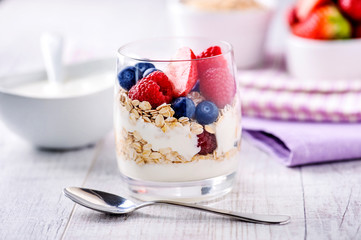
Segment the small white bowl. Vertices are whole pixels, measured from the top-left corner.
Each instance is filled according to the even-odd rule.
[[[233,45],[236,63],[238,68],[247,68],[257,66],[262,62],[264,55],[264,46],[268,30],[274,10],[275,1],[271,0],[259,0],[259,2],[265,6],[262,8],[253,8],[241,10],[223,11],[216,11],[202,10],[187,6],[179,0],[172,0],[169,4],[170,9],[169,13],[171,18],[173,34],[179,36],[197,36],[206,37],[212,39],[218,39],[227,41]]]
[[[100,139],[108,132],[112,129],[113,93],[113,85],[103,88],[98,91],[86,94],[69,97],[47,98],[34,97],[16,94],[7,86],[26,81],[34,81],[47,78],[45,71],[33,73],[1,78],[0,81],[0,116],[9,129],[24,139],[38,147],[53,149],[63,149],[76,148],[94,143]],[[112,58],[107,60],[96,61],[73,65],[66,67],[66,71],[70,79],[75,76],[82,76],[96,72],[109,71],[114,71],[115,62]]]
[[[335,40],[316,40],[301,38],[290,34],[287,41],[286,60],[289,73],[300,80],[322,80],[353,79],[361,78],[361,39]]]

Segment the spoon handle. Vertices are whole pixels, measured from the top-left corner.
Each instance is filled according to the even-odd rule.
[[[56,34],[48,33],[44,33],[41,37],[41,46],[45,67],[48,77],[49,81],[54,84],[60,84],[63,82],[64,78],[62,58],[63,46],[63,41],[62,37]]]
[[[271,224],[285,224],[289,222],[290,218],[289,216],[283,215],[271,215],[253,214],[241,213],[225,210],[217,209],[206,206],[198,205],[194,204],[177,202],[169,201],[164,201],[160,200],[158,201],[148,202],[141,205],[140,207],[143,207],[156,204],[165,204],[169,205],[178,206],[199,210],[225,216],[243,221],[248,222],[254,223]]]

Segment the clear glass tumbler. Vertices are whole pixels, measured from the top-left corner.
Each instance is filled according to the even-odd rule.
[[[114,107],[114,120],[117,162],[122,176],[132,194],[136,197],[143,200],[165,199],[183,201],[199,201],[217,197],[227,193],[232,189],[239,163],[239,158],[241,135],[241,112],[237,88],[232,46],[226,42],[200,38],[158,38],[133,42],[118,49],[117,70],[117,78],[115,84]]]

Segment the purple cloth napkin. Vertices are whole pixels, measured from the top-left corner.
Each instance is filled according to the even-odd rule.
[[[309,164],[352,159],[361,158],[361,123],[326,123],[304,122],[281,121],[262,119],[244,117],[242,123],[244,137],[253,144],[270,154],[274,156],[287,166],[291,167]]]

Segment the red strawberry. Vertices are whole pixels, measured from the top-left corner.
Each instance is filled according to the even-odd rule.
[[[338,0],[338,4],[342,12],[353,20],[356,21],[361,21],[361,0]]]
[[[128,94],[129,96],[132,100],[147,101],[151,104],[153,108],[155,108],[160,105],[166,102],[165,97],[161,90],[161,87],[154,81],[150,79],[144,78],[139,81],[129,90]]]
[[[304,21],[297,24],[292,27],[292,31],[295,35],[306,38],[317,39],[329,40],[334,39],[343,39],[351,37],[351,27],[350,23],[346,20],[335,6],[331,5],[327,5],[317,9]]]
[[[174,60],[183,60],[181,61],[175,61],[169,64],[166,72],[174,87],[174,97],[186,96],[191,90],[196,82],[198,77],[197,72],[197,65],[196,61],[189,61],[197,58],[191,49],[187,47],[183,47],[178,50]]]
[[[197,147],[201,147],[201,149],[199,153],[198,154],[202,155],[206,155],[213,152],[217,147],[217,145],[216,136],[206,131],[203,131],[203,133],[198,135],[197,134],[198,140],[198,142]]]
[[[313,12],[319,7],[323,5],[331,3],[331,0],[299,0],[296,5],[296,12],[297,18],[301,21],[303,21],[308,18],[311,14]]]
[[[353,37],[356,38],[361,38],[361,24],[358,25],[353,28]]]
[[[206,58],[204,59],[198,60],[198,75],[200,76],[210,68],[219,68],[217,67],[224,68],[228,68],[226,59],[223,56],[218,56],[219,55],[223,54],[222,53],[222,49],[218,46],[212,46],[207,49],[197,56],[197,58]]]
[[[200,80],[200,92],[206,99],[211,101],[216,104],[218,108],[224,108],[224,106],[231,103],[233,99],[236,92],[236,87],[234,77],[229,73],[228,69],[222,68],[211,68],[206,71],[202,76]]]
[[[299,20],[296,13],[296,8],[295,6],[288,9],[287,14],[287,21],[290,27],[291,26],[292,26],[299,22]]]
[[[170,82],[168,78],[163,72],[159,71],[156,71],[151,73],[144,78],[149,79],[150,79],[157,83],[160,87],[160,90],[163,94],[167,103],[171,102],[173,98],[173,87],[174,89],[172,82]]]
[[[222,53],[221,47],[217,46],[212,46],[208,48],[207,49],[197,56],[197,58],[202,58],[215,56],[223,54]]]

